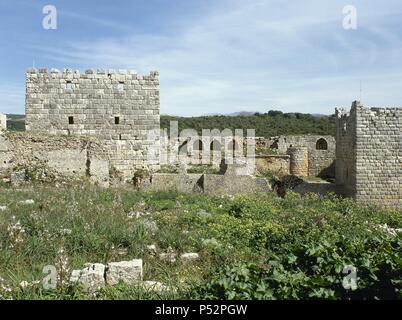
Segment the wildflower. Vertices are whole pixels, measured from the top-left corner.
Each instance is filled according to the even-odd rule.
[[[13,248],[20,244],[24,242],[24,238],[25,230],[21,225],[20,221],[16,221],[16,217],[12,215],[12,222],[7,228],[8,235],[10,242],[10,248]]]
[[[0,277],[0,298],[4,297],[1,295],[5,293],[10,293],[12,290],[7,284],[5,280],[4,279]]]
[[[65,229],[60,230],[60,234],[64,236],[64,235],[68,235],[72,233],[72,230],[70,229],[65,228]]]
[[[69,276],[70,275],[69,260],[67,255],[64,250],[63,246],[61,246],[58,251],[58,255],[56,261],[57,276],[57,280],[62,286],[68,282]]]

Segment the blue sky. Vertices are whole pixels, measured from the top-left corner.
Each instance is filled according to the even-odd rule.
[[[398,0],[371,1],[367,0],[249,0],[154,0],[110,1],[66,0],[62,1],[2,0],[0,4],[0,37],[1,41],[0,62],[0,113],[24,113],[25,85],[25,72],[34,62],[36,67],[80,69],[97,68],[134,69],[143,74],[159,69],[161,81],[161,113],[189,116],[216,113],[230,113],[243,110],[264,112],[273,109],[289,112],[333,113],[335,106],[348,106],[360,96],[360,80],[363,88],[362,104],[373,106],[400,106],[402,101],[402,2]],[[58,11],[58,30],[46,30],[42,28],[42,7],[47,4],[55,5]],[[357,8],[358,30],[345,30],[342,26],[344,6],[350,4]]]

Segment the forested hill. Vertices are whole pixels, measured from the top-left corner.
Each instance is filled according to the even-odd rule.
[[[267,113],[257,113],[253,115],[237,116],[228,116],[220,115],[212,116],[190,117],[161,116],[161,128],[169,128],[170,121],[178,121],[179,125],[179,130],[190,128],[196,129],[200,134],[202,129],[217,129],[222,130],[226,128],[233,130],[236,129],[255,129],[256,136],[270,137],[280,135],[306,134],[335,135],[335,116],[315,116],[310,114],[294,113],[283,113],[280,111],[270,111]]]
[[[161,115],[161,128],[169,128],[170,121],[178,121],[179,125],[179,130],[191,128],[197,130],[200,134],[202,129],[217,129],[222,130],[226,128],[233,130],[238,129],[256,129],[255,136],[261,136],[268,137],[280,135],[303,134],[335,135],[335,116],[315,116],[310,114],[294,113],[283,113],[280,111],[270,111],[266,113],[256,113],[252,115],[231,116],[227,115],[219,115],[195,117],[182,117]],[[8,115],[8,130],[24,130],[24,115]]]

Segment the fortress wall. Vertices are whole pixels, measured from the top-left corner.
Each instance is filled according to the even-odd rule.
[[[402,208],[402,108],[365,108],[358,106],[356,108],[356,197],[360,202],[364,202],[394,204]]]
[[[365,108],[355,101],[349,113],[344,109],[336,109],[337,133],[337,140],[336,183],[342,186],[346,195],[353,196],[358,202],[389,205],[402,208],[402,108]]]
[[[157,144],[158,138],[150,136],[150,132],[158,130],[160,126],[159,77],[158,72],[152,72],[146,76],[139,75],[133,71],[121,70],[117,71],[111,70],[87,70],[83,75],[79,72],[66,69],[62,72],[53,69],[50,73],[45,69],[30,69],[26,75],[26,131],[45,132],[54,134],[95,136],[103,141],[106,148],[109,152],[111,164],[129,178],[136,169],[147,167],[158,168],[157,160],[152,162],[147,159],[148,149]]]

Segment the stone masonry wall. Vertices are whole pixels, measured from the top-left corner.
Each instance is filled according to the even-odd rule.
[[[88,69],[83,75],[78,71],[66,70],[62,72],[52,69],[50,73],[45,69],[30,69],[26,75],[26,131],[45,132],[55,134],[95,136],[103,141],[112,165],[116,170],[120,171],[129,179],[137,169],[146,167],[152,169],[158,168],[158,160],[152,161],[147,160],[147,153],[150,146],[154,146],[159,139],[150,137],[149,132],[153,130],[159,130],[160,125],[159,78],[158,72],[152,72],[147,76],[143,76],[131,71],[121,70],[117,72],[113,70],[99,70],[95,72]]]
[[[5,114],[0,114],[0,130],[6,130],[7,128],[7,118]]]
[[[288,149],[288,153],[290,157],[290,172],[293,176],[294,175],[302,177],[305,177],[309,175],[308,158],[308,148],[306,147],[291,147]]]
[[[335,179],[337,185],[343,186],[343,190],[342,193],[347,196],[355,196],[356,190],[356,118],[355,109],[353,109],[349,112],[341,108],[336,108],[336,160]]]
[[[308,176],[319,176],[325,178],[335,176],[335,159],[336,141],[333,136],[326,135],[322,136],[318,135],[289,135],[287,136],[282,136],[275,138],[275,142],[271,145],[275,146],[280,154],[286,154],[289,148],[296,147],[307,147],[308,151]],[[321,140],[325,141],[327,149],[317,149],[317,143]]]
[[[24,171],[28,178],[32,178],[44,182],[58,182],[78,181],[84,178],[87,178],[94,183],[104,186],[109,186],[110,170],[110,162],[108,156],[108,151],[104,148],[104,144],[95,138],[87,139],[77,136],[58,136],[44,135],[40,133],[14,132],[8,132],[0,135],[0,176],[5,177],[10,177],[13,172]]]
[[[290,155],[257,155],[255,158],[256,170],[259,172],[270,171],[277,175],[282,176],[290,174]]]
[[[337,166],[337,173],[338,183],[343,183],[346,188],[353,191],[353,195],[358,202],[389,205],[402,208],[402,108],[365,108],[355,101],[348,116],[338,111],[337,129],[340,140],[338,154],[345,153],[343,159],[343,165]],[[353,168],[349,174],[349,178],[345,173],[345,169]]]
[[[367,203],[368,202],[377,203],[394,204],[402,208],[402,108],[365,108],[357,106],[356,109],[356,197],[359,202]]]

